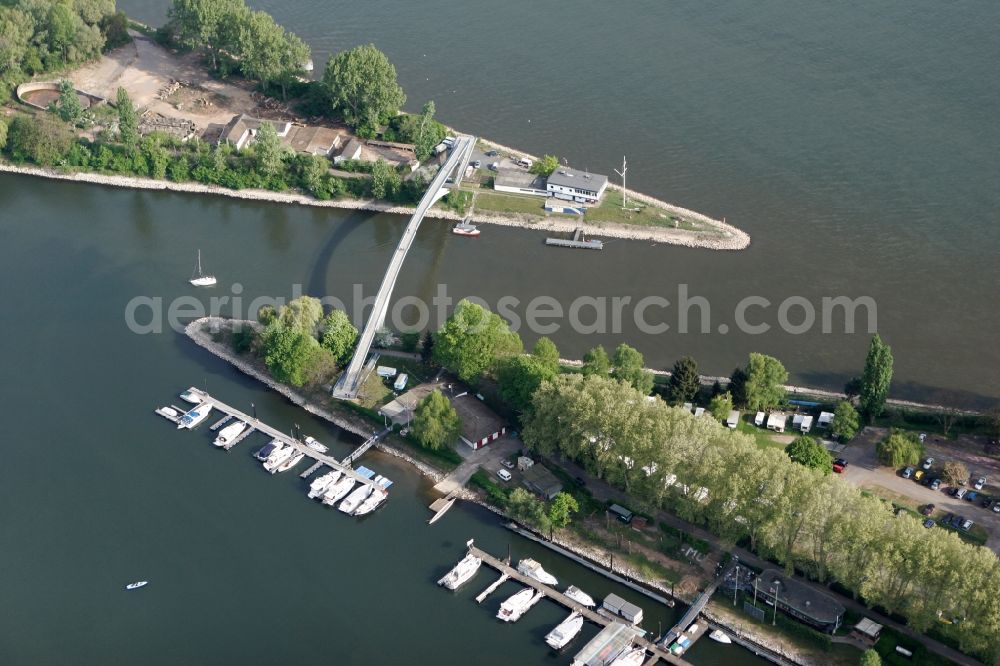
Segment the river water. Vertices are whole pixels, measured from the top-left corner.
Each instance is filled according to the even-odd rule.
[[[999,397],[996,296],[997,124],[996,47],[991,31],[1000,10],[991,2],[965,2],[961,11],[928,0],[880,5],[764,2],[726,8],[693,2],[560,5],[561,12],[522,0],[474,6],[433,0],[423,3],[271,3],[260,5],[312,44],[320,67],[327,52],[372,40],[391,55],[414,107],[434,97],[442,120],[507,144],[566,156],[575,164],[606,173],[628,152],[630,183],[647,193],[733,221],[754,236],[748,252],[724,253],[615,241],[601,253],[546,250],[539,234],[491,227],[476,241],[458,238],[433,220],[424,225],[402,273],[396,295],[429,297],[444,283],[453,297],[476,293],[492,303],[501,298],[675,295],[681,282],[710,299],[714,324],[727,321],[740,298],[871,294],[878,301],[878,328],[896,349],[896,395],[984,405]],[[491,618],[506,587],[481,609],[470,600],[488,576],[453,598],[433,585],[471,537],[495,553],[534,554],[558,575],[600,596],[613,590],[642,604],[652,630],[672,614],[507,534],[492,515],[460,507],[432,529],[425,525],[430,488],[411,469],[376,453],[364,462],[397,481],[391,500],[381,512],[358,524],[308,503],[298,476],[268,477],[250,459],[250,441],[226,455],[211,448],[206,431],[179,434],[151,412],[193,382],[279,426],[297,423],[342,454],[357,442],[298,410],[173,332],[137,336],[125,324],[125,308],[134,297],[161,298],[163,306],[192,293],[186,282],[199,247],[220,282],[215,295],[292,296],[294,288],[348,299],[356,282],[372,294],[405,221],[398,217],[61,183],[0,175],[0,274],[6,302],[0,317],[4,372],[0,395],[6,413],[0,486],[4,602],[0,611],[0,659],[5,663],[299,663],[314,659],[340,663],[564,663],[549,657],[540,639],[562,613],[544,603],[513,627],[501,627]],[[656,367],[692,352],[708,373],[726,373],[755,348],[782,357],[797,382],[836,387],[863,362],[866,335],[638,334],[626,320],[620,333],[581,335],[564,329],[552,334],[566,356],[578,356],[598,342],[634,341]],[[696,664],[756,663],[749,654],[703,642],[690,656]],[[165,3],[136,0],[121,7],[141,19],[159,22]],[[153,583],[140,593],[123,594],[121,585],[141,577]]]

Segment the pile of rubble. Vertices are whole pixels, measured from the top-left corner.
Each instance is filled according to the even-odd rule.
[[[185,142],[196,135],[196,127],[193,121],[187,119],[171,118],[165,117],[159,114],[147,112],[142,115],[139,124],[139,134],[146,135],[156,131],[173,136]]]

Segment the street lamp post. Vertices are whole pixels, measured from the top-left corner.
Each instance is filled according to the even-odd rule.
[[[772,622],[772,626],[776,626],[776,617],[778,606],[778,594],[780,587],[780,581],[776,579],[774,582],[775,583],[774,594],[774,609]]]

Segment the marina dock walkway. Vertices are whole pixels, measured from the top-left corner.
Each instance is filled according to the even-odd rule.
[[[582,615],[585,619],[602,627],[606,627],[614,623],[625,624],[620,621],[601,614],[581,604],[555,589],[519,572],[503,561],[471,544],[468,547],[470,553],[479,558],[486,564],[495,569],[508,578],[530,587],[563,606]],[[670,653],[648,639],[636,637],[635,643],[649,652],[659,660],[680,666],[690,666],[688,662]],[[647,664],[656,663],[652,658]]]
[[[321,453],[283,432],[264,423],[252,416],[244,413],[203,391],[197,389],[193,389],[203,401],[224,414],[243,421],[252,427],[254,431],[259,431],[272,438],[280,441],[287,446],[292,446],[309,458],[317,462],[322,463],[349,476],[359,483],[370,485],[374,485],[374,481],[360,474],[352,468],[325,454]]]
[[[685,629],[695,622],[720,584],[732,568],[738,565],[737,559],[719,576],[712,582],[692,604],[684,615],[673,628],[669,630],[663,639],[662,645],[669,648],[670,644],[683,634]],[[707,623],[703,622],[694,636],[688,635],[692,645],[704,634]]]

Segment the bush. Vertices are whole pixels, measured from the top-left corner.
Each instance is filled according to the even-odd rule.
[[[8,150],[15,161],[28,161],[45,166],[55,165],[63,160],[69,152],[72,142],[72,136],[68,127],[50,114],[42,114],[38,116],[18,115],[14,117],[8,129]]]

